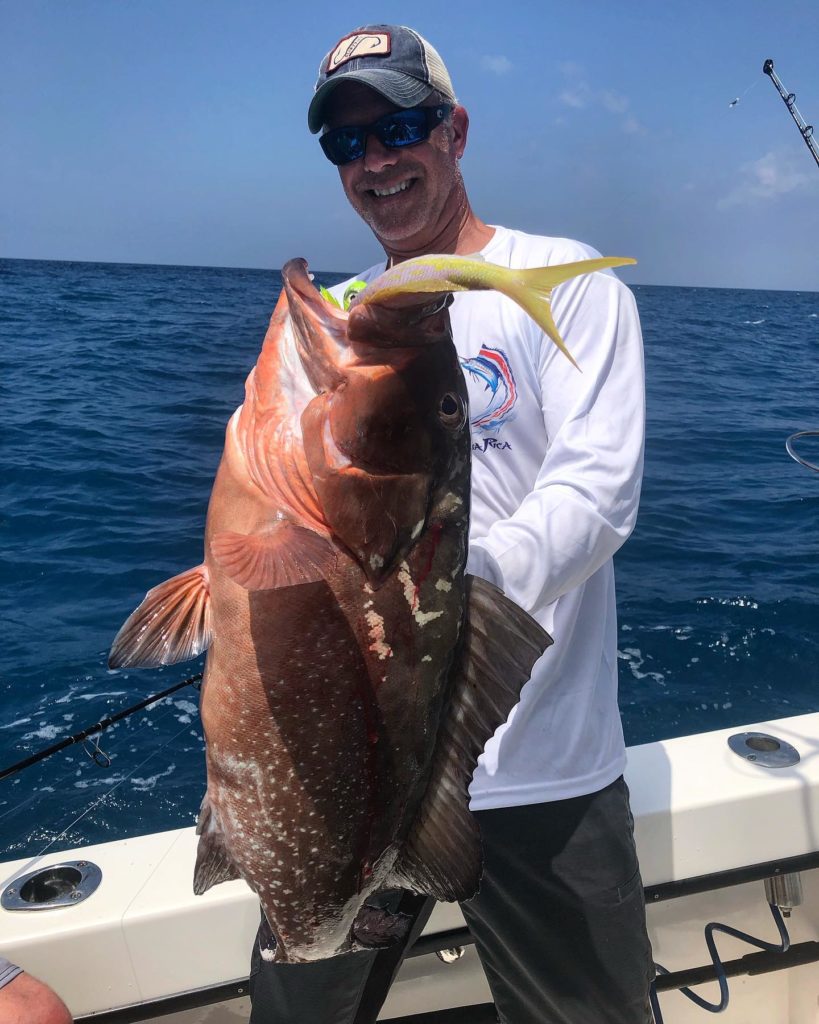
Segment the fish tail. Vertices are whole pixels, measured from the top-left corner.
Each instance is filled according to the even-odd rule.
[[[552,289],[557,285],[576,276],[611,267],[637,263],[633,258],[601,257],[540,268],[505,271],[493,285],[520,305],[551,339],[576,368],[580,368],[562,339],[552,316],[549,302]]]

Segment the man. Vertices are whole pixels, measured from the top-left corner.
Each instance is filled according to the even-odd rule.
[[[480,893],[463,906],[503,1024],[646,1024],[652,1019],[647,996],[653,969],[623,770],[625,751],[617,704],[616,616],[612,556],[633,529],[641,484],[644,410],[641,336],[633,296],[611,273],[595,273],[561,284],[552,295],[553,318],[582,372],[578,372],[517,306],[497,293],[457,295],[450,310],[453,333],[469,388],[473,443],[473,493],[468,570],[493,582],[538,620],[556,641],[540,660],[509,719],[486,745],[471,785],[471,807],[481,827],[485,864]],[[356,30],[335,44],[322,63],[307,123],[338,170],[346,196],[382,245],[389,265],[430,252],[480,254],[489,261],[515,267],[541,266],[597,256],[590,247],[565,239],[537,237],[484,223],[471,208],[458,163],[466,147],[469,123],[438,52],[417,33],[403,26],[371,25]],[[375,1020],[404,950],[392,946],[384,951],[355,953],[311,965],[264,964],[255,952],[252,1024],[366,1024]],[[416,916],[413,938],[430,912],[426,900],[406,896],[401,909]],[[361,275],[369,281],[384,269],[384,262]]]
[[[0,955],[0,1024],[71,1024],[72,1018],[64,1003],[49,987]]]

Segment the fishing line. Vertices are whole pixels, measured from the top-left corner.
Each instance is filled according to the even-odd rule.
[[[106,722],[117,722],[150,703],[154,703],[184,686],[195,683],[201,679],[201,673],[167,690],[101,721],[98,725],[105,727]],[[35,790],[31,795],[13,804],[0,813],[0,822],[11,814],[18,812],[42,797],[42,790]],[[130,737],[139,743],[140,731],[151,726],[159,728],[165,720],[173,714],[176,708],[171,704],[163,713],[150,721],[146,719]],[[77,766],[75,761],[67,767],[62,774],[54,780],[54,786],[60,789],[77,775]],[[35,756],[31,763],[36,763],[57,750],[49,748]],[[5,771],[6,776],[13,770],[20,770],[27,765],[23,762]],[[74,737],[63,740],[62,749],[68,746],[77,739]],[[77,734],[78,737],[92,733],[96,726]],[[153,753],[159,753],[164,747],[164,745]],[[91,757],[102,767],[99,761]],[[190,724],[186,722],[185,729]]]
[[[30,859],[28,863],[14,872],[14,878],[30,870],[44,856],[53,845],[59,841],[87,815],[107,799],[138,770],[163,751],[189,728],[189,723],[186,723],[178,732],[167,740],[159,749],[152,752],[134,767],[108,790],[97,798],[58,834],[54,837],[35,855]]]
[[[0,813],[0,822],[10,814],[17,812],[42,797],[42,789],[36,789],[31,795],[25,798],[18,803],[12,805]],[[172,715],[175,709],[172,705],[153,721],[144,721],[132,735],[133,739],[139,742],[140,732],[152,725],[156,728],[160,727],[164,720]],[[63,787],[78,774],[82,772],[82,768],[77,769],[77,762],[73,762],[66,767],[62,775],[53,782],[55,788],[59,789]],[[159,753],[161,748],[153,753]],[[99,761],[94,761],[102,767]]]
[[[171,687],[113,715],[100,720],[95,724],[0,771],[0,781],[60,751],[73,744],[83,742],[91,736],[101,732],[110,725],[156,702],[186,686],[202,681],[202,672],[197,674]],[[95,755],[91,753],[92,759],[96,760]]]
[[[759,79],[755,77],[751,84],[746,89],[741,95],[737,97],[728,104],[729,108],[735,107],[747,94],[747,93],[751,91],[757,83]]]

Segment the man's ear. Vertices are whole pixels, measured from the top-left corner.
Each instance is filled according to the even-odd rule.
[[[453,108],[452,115],[453,137],[453,146],[455,154],[458,159],[462,156],[466,147],[469,125],[469,117],[466,109],[462,106],[458,105]]]

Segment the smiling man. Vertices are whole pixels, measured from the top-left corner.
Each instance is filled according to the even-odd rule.
[[[617,703],[617,626],[612,557],[634,528],[641,484],[644,417],[642,341],[634,299],[608,271],[579,277],[555,288],[552,299],[553,319],[583,373],[565,358],[516,304],[493,292],[457,295],[450,310],[453,333],[470,393],[473,473],[468,571],[490,580],[538,620],[556,641],[535,668],[517,706],[483,751],[469,791],[481,832],[485,866],[479,894],[461,907],[473,933],[502,1024],[648,1024],[651,1020],[648,993],[653,970],[624,771],[625,750]],[[403,26],[370,24],[339,39],[322,61],[307,121],[328,159],[337,166],[345,195],[383,247],[387,259],[360,275],[367,282],[394,263],[427,253],[481,254],[488,261],[517,269],[569,262],[599,255],[585,244],[487,224],[471,209],[459,163],[467,144],[469,121],[438,52],[416,32]],[[414,918],[406,942],[309,964],[278,964],[264,960],[256,943],[251,982],[252,1024],[365,1024],[375,1020],[404,953],[426,922],[431,901],[408,893],[385,904]]]

